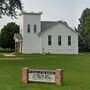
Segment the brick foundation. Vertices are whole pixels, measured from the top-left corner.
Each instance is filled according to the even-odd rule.
[[[22,82],[26,84],[28,83],[28,69],[30,68],[26,67],[22,69]]]
[[[63,70],[61,69],[56,69],[55,79],[56,85],[57,85],[61,86],[63,83]]]

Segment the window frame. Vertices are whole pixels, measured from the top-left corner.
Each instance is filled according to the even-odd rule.
[[[71,36],[69,34],[68,39],[68,46],[71,46]]]
[[[52,45],[52,36],[50,35],[48,35],[48,44],[49,46]]]
[[[34,33],[38,32],[37,31],[37,25],[33,25]]]
[[[30,33],[30,24],[28,24],[27,27],[27,32]]]
[[[60,46],[62,44],[62,40],[60,39],[62,39],[61,35],[58,35],[58,45]]]

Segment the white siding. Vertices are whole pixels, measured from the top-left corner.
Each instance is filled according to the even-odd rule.
[[[38,34],[41,30],[41,24],[40,15],[30,15],[26,14],[21,16],[21,21],[22,21],[20,26],[22,31],[19,32],[21,32],[23,37],[23,41],[22,52],[25,53],[47,53],[62,54],[78,54],[78,35],[73,31],[68,28],[62,24],[60,23],[54,26],[53,27],[46,30],[42,32],[40,36]],[[52,37],[52,45],[48,45],[48,35],[51,35]],[[61,35],[61,45],[58,45],[58,35]],[[71,46],[68,46],[68,36],[71,36]],[[37,33],[34,33],[34,30],[33,25],[37,25]],[[30,24],[30,33],[27,32],[27,25]]]
[[[23,27],[23,33],[22,31],[23,35],[23,45],[22,52],[25,53],[39,53],[40,49],[40,40],[38,35],[37,35],[40,31],[41,24],[40,21],[40,15],[24,15],[23,20],[23,24],[24,22]],[[33,25],[37,25],[37,31],[35,34],[34,31]],[[27,25],[30,24],[30,32],[31,33],[27,32]]]
[[[19,16],[19,20],[18,20],[20,28],[20,32],[22,35],[23,23],[23,15],[21,16]]]
[[[72,31],[68,28],[62,24],[59,24],[55,26],[54,27],[49,29],[49,30],[44,31],[41,36],[42,38],[42,52],[49,53],[64,54],[78,54],[78,35],[74,32]],[[51,35],[52,37],[52,45],[48,45],[48,35]],[[58,45],[58,35],[61,35],[61,45]],[[68,46],[68,36],[71,36],[71,46]]]

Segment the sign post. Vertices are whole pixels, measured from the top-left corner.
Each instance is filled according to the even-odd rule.
[[[26,83],[35,82],[42,82],[55,83],[57,85],[61,86],[63,83],[63,70],[62,69],[50,70],[42,70],[32,69],[27,68],[29,67],[24,67],[26,68],[23,68],[22,73],[22,82],[28,84]]]

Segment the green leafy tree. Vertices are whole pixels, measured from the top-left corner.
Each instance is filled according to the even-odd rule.
[[[80,24],[78,26],[77,30],[79,33],[79,45],[83,48],[89,49],[90,47],[90,9],[88,8],[86,8],[83,12],[80,19],[79,20]]]
[[[8,49],[6,48],[13,50],[15,45],[15,42],[13,38],[14,38],[14,34],[17,33],[19,33],[19,26],[12,22],[10,23],[9,23],[5,26],[2,28],[0,36],[0,46],[3,48]]]
[[[2,17],[2,15],[8,15],[6,16],[16,17],[17,13],[17,9],[18,10],[22,11],[22,5],[21,0],[0,0],[0,17]]]

